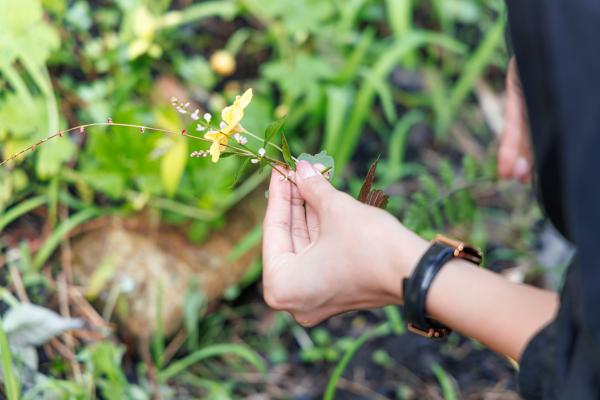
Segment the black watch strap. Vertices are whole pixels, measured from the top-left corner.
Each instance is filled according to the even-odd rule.
[[[456,242],[438,235],[421,258],[414,270],[410,278],[403,279],[404,315],[408,325],[408,329],[413,332],[429,338],[443,338],[452,332],[450,328],[427,316],[426,311],[426,298],[432,283],[443,266],[454,257],[463,258],[476,264],[480,264],[482,257],[479,251],[460,242]]]
[[[410,278],[405,278],[403,282],[404,314],[410,330],[421,335],[434,338],[441,338],[447,336],[452,330],[432,319],[427,317],[425,311],[425,304],[428,292],[434,278],[444,265],[448,261],[453,258],[454,249],[443,244],[435,242],[429,248],[420,259]]]

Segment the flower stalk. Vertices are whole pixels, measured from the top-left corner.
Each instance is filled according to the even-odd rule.
[[[213,162],[218,162],[221,157],[231,154],[235,156],[248,158],[251,164],[259,164],[260,169],[267,165],[271,166],[282,178],[294,183],[291,171],[295,170],[295,163],[304,156],[309,157],[316,157],[304,154],[297,158],[291,155],[284,135],[281,131],[283,127],[283,120],[273,122],[267,129],[263,138],[245,129],[241,124],[245,109],[251,103],[253,89],[249,89],[240,96],[237,96],[232,105],[224,108],[221,113],[221,120],[216,130],[213,126],[212,114],[206,113],[200,117],[200,110],[189,111],[190,102],[180,102],[176,97],[171,99],[172,106],[182,115],[189,116],[193,122],[197,124],[196,132],[207,132],[202,136],[197,136],[188,132],[185,128],[178,132],[161,128],[130,123],[116,122],[109,118],[104,122],[100,122],[84,124],[60,131],[40,140],[35,143],[0,162],[0,166],[4,166],[30,151],[34,151],[40,146],[57,137],[62,137],[69,133],[85,134],[88,128],[112,126],[136,129],[142,134],[152,132],[175,136],[185,136],[191,139],[210,144],[209,148],[205,150],[194,150],[189,156],[196,158],[210,156]],[[266,150],[267,146],[279,151],[283,161],[268,154]],[[261,144],[257,151],[248,145],[248,138],[254,139]],[[271,141],[280,133],[282,137],[282,147]],[[331,165],[327,166],[321,173],[325,175],[333,166],[331,159]]]

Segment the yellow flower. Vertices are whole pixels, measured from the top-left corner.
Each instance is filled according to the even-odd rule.
[[[236,96],[233,105],[229,106],[222,110],[221,117],[225,125],[220,131],[229,136],[230,135],[241,131],[239,124],[243,118],[244,114],[244,110],[249,104],[253,95],[252,89],[249,89],[240,96]]]
[[[225,148],[224,146],[228,141],[231,135],[242,131],[240,123],[244,115],[244,110],[249,104],[252,98],[252,89],[249,89],[241,95],[236,97],[232,105],[223,109],[221,115],[222,119],[221,128],[219,131],[210,131],[205,134],[204,137],[212,141],[212,143],[209,151],[212,157],[212,162],[217,162],[219,159],[221,151]]]
[[[229,136],[219,131],[212,130],[207,132],[204,136],[205,138],[213,141],[209,150],[210,155],[211,153],[212,160],[214,163],[218,162],[220,155],[221,151],[225,148],[224,145],[229,141]]]

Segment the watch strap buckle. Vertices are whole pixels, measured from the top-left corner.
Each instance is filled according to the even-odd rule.
[[[451,329],[445,327],[439,328],[430,327],[427,329],[422,329],[412,323],[407,323],[407,329],[411,332],[427,338],[434,339],[441,339],[447,337],[451,333]]]

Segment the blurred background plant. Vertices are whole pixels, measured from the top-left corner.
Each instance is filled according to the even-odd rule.
[[[0,0],[0,148],[5,158],[51,133],[80,124],[111,119],[178,131],[187,127],[170,103],[171,96],[189,99],[202,112],[216,113],[246,88],[254,87],[254,98],[247,110],[243,125],[252,132],[264,132],[269,122],[286,116],[286,134],[293,154],[326,150],[336,161],[335,185],[356,194],[371,161],[381,154],[376,185],[390,194],[389,210],[424,237],[441,230],[487,249],[486,266],[517,280],[557,286],[570,251],[542,221],[529,190],[515,183],[495,183],[495,148],[502,124],[501,102],[506,61],[504,4],[503,0],[221,0],[217,1],[161,0],[68,1],[64,0]],[[446,344],[428,342],[405,333],[397,308],[352,313],[307,330],[263,306],[258,285],[260,228],[265,174],[249,173],[232,186],[240,161],[232,156],[215,165],[207,158],[189,158],[191,152],[205,148],[183,138],[147,134],[110,126],[48,143],[0,171],[0,231],[3,322],[0,329],[3,393],[7,398],[299,398],[426,398],[516,398],[512,364],[456,334]],[[551,267],[550,273],[540,273],[540,266]]]

